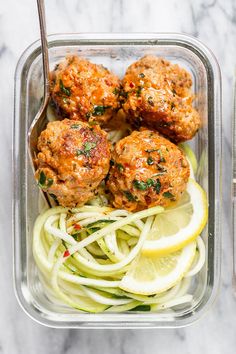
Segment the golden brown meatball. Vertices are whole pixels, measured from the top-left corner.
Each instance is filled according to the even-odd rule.
[[[143,130],[139,132],[135,130],[131,135],[124,138],[117,143],[112,155],[113,164],[107,181],[107,185],[113,196],[113,203],[116,208],[124,208],[130,211],[135,211],[158,205],[166,207],[174,201],[178,200],[186,187],[190,172],[188,162],[180,149],[168,140],[161,136],[157,132],[150,130]]]
[[[117,76],[101,65],[94,64],[85,59],[74,56],[68,56],[64,61],[59,64],[51,74],[51,96],[60,114],[71,119],[73,119],[92,122],[105,123],[112,117],[113,112],[119,108],[119,94],[120,82]]]
[[[123,80],[123,84],[125,100],[123,104],[123,108],[130,118],[131,122],[137,126],[144,125],[157,130],[175,142],[185,141],[193,138],[200,126],[200,118],[198,112],[192,107],[193,96],[190,90],[192,85],[192,81],[189,73],[176,64],[172,64],[166,60],[152,56],[146,56],[131,65],[126,72]]]
[[[40,187],[58,200],[59,204],[63,206],[72,207],[83,204],[93,197],[96,189],[100,183],[108,173],[110,160],[110,146],[105,133],[99,126],[90,127],[87,123],[65,119],[62,121],[56,121],[48,123],[47,127],[40,135],[38,142],[38,148],[39,152],[35,161],[38,168],[35,174],[37,180]]]

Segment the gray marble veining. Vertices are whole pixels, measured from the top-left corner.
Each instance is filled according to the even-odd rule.
[[[11,245],[11,162],[13,99],[13,80],[15,67],[20,54],[28,45],[39,37],[39,33],[35,0],[16,0],[0,1],[0,70],[1,74],[0,87],[1,126],[0,133],[0,172],[0,217],[1,233],[0,262],[1,266],[0,279],[1,283],[0,300],[1,307],[0,320],[0,354],[44,354],[104,353],[130,353],[134,354],[155,353],[199,353],[232,354],[236,349],[236,299],[233,298],[231,285],[232,251],[229,212],[230,188],[231,143],[232,86],[236,63],[236,0],[155,0],[77,0],[46,0],[49,33],[62,32],[101,32],[105,31],[164,32],[183,32],[197,37],[210,47],[215,54],[222,68],[223,90],[223,204],[224,209],[223,236],[222,284],[218,300],[215,305],[204,318],[192,326],[184,329],[158,330],[58,330],[45,328],[35,323],[24,314],[17,303],[13,291]]]

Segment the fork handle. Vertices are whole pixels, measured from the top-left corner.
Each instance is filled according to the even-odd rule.
[[[46,26],[45,9],[44,0],[37,0],[38,13],[39,17],[39,21],[41,38],[42,59],[43,63],[43,67],[44,85],[44,102],[46,101],[50,94],[50,89],[49,68],[49,57],[48,48],[47,35]]]

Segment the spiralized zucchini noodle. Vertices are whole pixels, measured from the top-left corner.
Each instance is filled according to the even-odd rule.
[[[155,223],[155,219],[158,214],[163,212],[163,208],[158,206],[134,213],[130,213],[125,210],[119,210],[104,206],[94,205],[84,205],[83,207],[71,209],[57,206],[49,209],[41,213],[36,220],[33,233],[33,252],[36,263],[40,271],[40,279],[47,297],[55,303],[69,306],[82,311],[93,312],[121,312],[133,310],[138,311],[159,311],[192,301],[193,297],[188,291],[190,287],[192,278],[200,271],[204,264],[205,258],[205,247],[201,237],[197,237],[197,252],[191,268],[185,276],[172,288],[162,293],[150,296],[140,295],[126,292],[119,287],[120,283],[133,261],[141,251],[144,242]]]

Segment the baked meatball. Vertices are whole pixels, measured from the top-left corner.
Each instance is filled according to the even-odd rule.
[[[158,134],[158,132],[150,130],[143,130],[141,131],[134,131],[131,135],[124,138],[117,143],[112,155],[113,166],[111,168],[107,181],[107,186],[112,194],[114,206],[118,208],[124,208],[130,211],[136,211],[151,207],[158,205],[166,207],[178,200],[185,189],[189,178],[190,172],[189,165],[181,150],[177,146]]]
[[[172,64],[168,61],[154,56],[146,56],[131,65],[127,70],[123,80],[123,95],[124,99],[123,108],[128,115],[131,122],[136,126],[145,125],[160,132],[175,142],[182,142],[193,138],[200,126],[200,118],[198,112],[192,107],[193,96],[191,92],[192,81],[190,75],[186,70],[181,68],[176,64]]]
[[[83,204],[93,197],[96,189],[100,183],[108,173],[110,161],[110,146],[105,132],[98,126],[91,127],[85,122],[66,119],[61,121],[56,121],[48,123],[47,127],[40,135],[38,142],[38,148],[39,152],[35,161],[37,168],[35,175],[36,180],[41,188],[57,200],[60,205],[68,207],[72,207]]]
[[[87,60],[76,56],[68,56],[65,60],[60,63],[51,74],[51,96],[54,103],[58,110],[59,114],[67,118],[91,122],[95,121],[99,123],[106,123],[112,116],[113,112],[119,108],[119,96],[120,82],[117,76],[101,65],[94,64]]]

